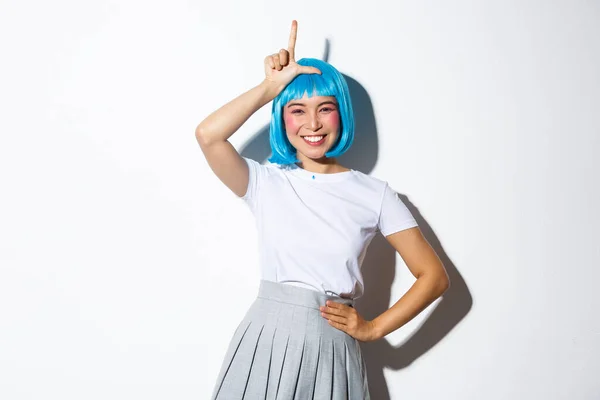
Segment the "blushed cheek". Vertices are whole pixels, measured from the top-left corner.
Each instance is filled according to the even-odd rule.
[[[339,131],[340,124],[339,113],[337,112],[331,112],[322,118],[322,122],[328,126],[333,130],[335,131]]]
[[[284,115],[284,120],[286,132],[289,134],[295,135],[298,131],[301,125],[297,123],[292,116],[288,115]]]

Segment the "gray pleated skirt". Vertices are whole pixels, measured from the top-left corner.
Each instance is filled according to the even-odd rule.
[[[258,295],[235,331],[225,355],[212,396],[212,400],[305,400],[309,399],[336,400],[370,400],[365,366],[358,340],[330,325],[320,312],[319,307],[325,304],[325,300],[332,300],[353,306],[353,300],[332,296],[313,290],[264,280],[260,280]]]

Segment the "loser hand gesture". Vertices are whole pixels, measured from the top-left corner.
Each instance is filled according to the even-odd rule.
[[[317,68],[299,65],[295,60],[295,46],[297,34],[297,21],[293,19],[287,50],[282,48],[279,52],[268,56],[264,60],[265,80],[273,84],[277,94],[283,90],[297,75],[304,73],[308,74],[321,73]]]

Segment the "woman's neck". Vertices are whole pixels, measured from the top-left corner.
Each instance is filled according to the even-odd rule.
[[[349,169],[344,167],[338,163],[335,158],[330,158],[324,157],[321,159],[311,159],[300,154],[296,156],[298,157],[299,162],[295,164],[305,170],[316,173],[328,174],[348,171]]]

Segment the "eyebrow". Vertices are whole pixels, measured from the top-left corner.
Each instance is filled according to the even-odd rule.
[[[333,101],[327,100],[329,101],[325,101],[318,104],[317,107],[319,107],[325,104],[330,104],[336,106],[338,105]],[[289,108],[293,106],[300,106],[305,107],[305,104],[299,103],[290,103],[287,107]]]

